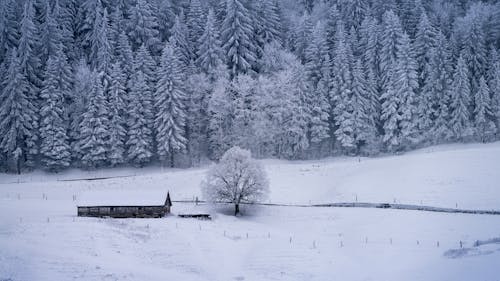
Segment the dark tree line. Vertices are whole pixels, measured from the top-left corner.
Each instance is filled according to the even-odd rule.
[[[197,165],[205,159],[219,159],[228,148],[236,145],[251,150],[255,156],[297,159],[321,157],[340,154],[355,155],[372,155],[382,152],[398,152],[438,143],[497,140],[500,127],[500,6],[496,1],[396,0],[210,0],[116,0],[2,0],[0,6],[0,171],[20,172],[39,167],[51,171],[59,171],[68,167],[96,168],[123,165],[143,166],[159,162],[173,166]]]

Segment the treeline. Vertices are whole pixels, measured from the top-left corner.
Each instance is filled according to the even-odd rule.
[[[396,0],[212,0],[208,1],[192,0],[1,0],[0,6],[0,171],[20,172],[39,167],[51,171],[59,171],[68,167],[96,168],[123,165],[141,166],[160,162],[173,166],[188,167],[209,159],[217,160],[227,149],[235,145],[249,149],[258,157],[275,157],[291,159],[313,158],[340,154],[371,155],[383,152],[398,152],[436,143],[497,140],[500,126],[500,5],[494,1]]]

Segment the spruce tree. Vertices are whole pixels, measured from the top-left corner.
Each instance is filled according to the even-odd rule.
[[[381,47],[379,51],[379,67],[381,76],[380,87],[382,91],[387,93],[391,77],[389,74],[391,68],[395,67],[397,56],[398,44],[402,38],[403,30],[400,23],[399,19],[396,14],[392,11],[387,11],[383,16],[381,36]]]
[[[352,107],[352,74],[351,72],[353,61],[352,51],[349,44],[346,41],[346,34],[344,29],[344,25],[340,22],[336,34],[336,45],[332,76],[334,77],[332,91],[330,97],[331,103],[333,106],[332,116],[335,122],[336,127],[334,133],[337,140],[343,149],[351,150],[354,146],[353,130]]]
[[[126,76],[120,62],[116,62],[112,64],[110,76],[110,81],[108,97],[109,105],[109,141],[108,158],[112,166],[120,164],[125,161],[124,157],[125,145],[126,131],[125,127],[126,107],[127,94],[126,89]]]
[[[57,53],[50,56],[48,61],[43,88],[41,92],[42,104],[40,112],[41,117],[40,122],[40,136],[41,142],[40,149],[42,164],[47,170],[56,172],[70,165],[71,155],[71,149],[68,141],[67,130],[67,125],[64,104],[67,89],[64,85],[64,81],[61,81],[60,70],[61,66],[67,65],[66,58],[62,50]]]
[[[193,45],[192,50],[193,50],[193,54],[197,54],[199,49],[200,38],[204,32],[205,22],[205,15],[203,11],[203,8],[199,0],[190,0],[189,9],[187,16],[187,25],[189,32],[188,38],[191,45]]]
[[[231,75],[235,76],[240,73],[247,73],[251,71],[257,59],[256,48],[255,44],[252,40],[252,38],[254,31],[251,18],[249,17],[250,13],[244,4],[244,0],[227,0],[226,13],[221,29],[221,38],[222,46],[225,52],[225,61],[227,62]]]
[[[469,110],[471,102],[471,89],[468,70],[465,60],[461,54],[457,62],[454,73],[451,91],[451,100],[450,109],[451,119],[450,124],[456,140],[466,141],[472,136],[472,130],[470,121],[471,115]]]
[[[108,117],[109,107],[108,102],[105,97],[102,82],[102,77],[98,74],[94,72],[92,79],[92,88],[83,117],[80,123],[79,149],[82,154],[81,163],[84,168],[90,169],[104,167],[107,163],[107,154],[109,139],[109,115]]]
[[[148,117],[152,115],[151,109],[151,105],[149,101],[145,96],[144,89],[148,88],[145,76],[140,69],[133,75],[130,94],[130,100],[127,109],[127,125],[128,125],[126,146],[127,148],[127,158],[129,162],[138,167],[142,167],[150,161],[153,155],[152,150],[153,140],[152,133],[150,126],[151,119]]]
[[[394,67],[389,72],[391,78],[389,86],[386,91],[382,94],[382,116],[384,132],[383,140],[389,151],[395,151],[406,150],[418,141],[417,114],[417,102],[416,91],[418,87],[417,65],[408,34],[404,34],[398,42],[397,61]]]
[[[136,5],[131,8],[128,29],[128,34],[131,41],[133,50],[136,50],[144,44],[152,54],[156,54],[160,51],[160,47],[158,25],[157,19],[156,19],[150,2],[146,0],[137,0]]]
[[[371,114],[375,111],[372,107],[370,88],[366,79],[361,60],[359,58],[354,65],[352,76],[352,96],[351,107],[352,105],[353,133],[354,143],[357,149],[358,155],[364,147],[375,144],[376,130],[374,118]]]
[[[182,64],[183,70],[186,70],[191,61],[194,57],[192,45],[189,40],[188,30],[186,26],[183,21],[182,17],[176,16],[174,25],[171,30],[172,35],[169,39],[169,43],[171,44],[174,49],[179,60]]]
[[[8,78],[7,82],[0,97],[0,150],[4,153],[9,161],[9,169],[16,171],[19,174],[25,165],[32,166],[27,162],[28,156],[36,145],[37,138],[34,134],[37,124],[36,111],[36,106],[31,96],[29,85],[26,77],[22,71],[22,65],[15,49],[11,51],[7,60],[9,64],[7,76]]]
[[[474,99],[475,99],[474,118],[474,123],[476,131],[476,135],[479,141],[484,142],[491,140],[493,136],[496,131],[495,125],[492,120],[493,115],[490,107],[491,103],[490,98],[490,91],[484,77],[480,77],[479,82],[479,87],[477,92],[475,92]]]
[[[166,160],[168,155],[170,158],[170,166],[174,167],[174,154],[185,151],[187,142],[185,133],[186,109],[185,103],[186,101],[186,95],[184,90],[183,83],[185,77],[182,72],[179,61],[172,47],[168,43],[164,48],[161,60],[161,66],[159,70],[159,78],[156,89],[155,96],[155,109],[156,113],[155,120],[155,126],[157,149],[158,154],[161,160]]]
[[[210,10],[207,17],[207,20],[203,34],[199,40],[199,46],[197,63],[204,72],[210,76],[212,80],[216,79],[215,75],[217,67],[223,62],[223,55],[221,47],[221,43],[219,39],[219,35],[217,29],[215,25],[215,19],[214,14],[212,10]]]

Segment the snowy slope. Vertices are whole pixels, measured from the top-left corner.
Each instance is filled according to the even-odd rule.
[[[174,203],[173,213],[208,211],[214,213],[214,221],[201,221],[177,218],[112,220],[75,217],[77,204],[125,203],[150,204],[162,203],[168,189],[174,200],[189,199],[199,195],[199,183],[206,169],[170,170],[151,168],[146,170],[114,169],[96,172],[71,171],[61,175],[49,175],[39,172],[21,176],[0,175],[0,279],[25,280],[165,280],[165,276],[179,280],[496,280],[499,273],[500,245],[492,243],[473,248],[475,241],[500,237],[500,216],[448,214],[393,210],[283,207],[262,207],[244,210],[246,216],[239,218],[225,215],[231,211],[223,206],[214,211],[210,206]],[[337,158],[314,161],[291,162],[276,160],[263,160],[271,181],[271,202],[294,203],[322,203],[347,201],[398,202],[462,208],[500,209],[500,175],[497,171],[500,160],[500,143],[480,145],[451,145],[429,148],[403,155],[374,158]],[[63,179],[114,176],[128,177],[91,181],[59,181]],[[465,250],[460,250],[460,240]]]

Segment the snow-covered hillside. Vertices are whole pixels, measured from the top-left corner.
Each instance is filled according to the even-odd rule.
[[[500,237],[500,216],[427,213],[415,211],[364,209],[279,207],[245,208],[243,217],[234,218],[222,207],[215,211],[208,206],[174,202],[173,213],[208,211],[215,215],[212,221],[186,220],[172,216],[162,219],[128,219],[124,220],[81,218],[75,217],[77,204],[120,203],[124,204],[161,203],[169,190],[173,200],[191,199],[200,195],[199,185],[206,169],[171,170],[150,168],[145,170],[129,169],[114,169],[94,172],[70,171],[64,174],[50,175],[39,172],[26,175],[0,175],[0,280],[163,280],[167,279],[195,280],[495,280],[499,273],[500,245],[492,242],[474,248],[475,241]],[[479,145],[450,145],[428,148],[403,155],[374,158],[335,158],[316,161],[289,162],[278,160],[263,160],[270,178],[271,190],[269,201],[275,203],[390,202],[477,209],[500,209],[500,174],[497,167],[500,162],[500,143]],[[89,181],[63,181],[71,179],[104,177],[123,176],[118,178]]]

